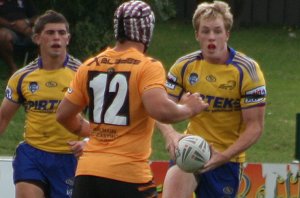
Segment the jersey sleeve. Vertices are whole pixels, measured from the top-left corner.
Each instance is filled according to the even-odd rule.
[[[169,95],[178,99],[179,99],[184,91],[183,84],[183,76],[182,78],[183,67],[184,63],[182,62],[178,63],[175,63],[170,69],[168,73],[167,78],[165,85],[166,88]]]
[[[162,65],[159,61],[153,60],[144,65],[142,72],[142,74],[139,79],[139,92],[142,93],[145,91],[155,87],[159,87],[165,89],[164,87],[165,77],[165,71]]]
[[[9,80],[7,85],[6,88],[5,93],[5,97],[9,100],[15,103],[22,103],[22,97],[20,93],[21,93],[21,84],[19,84],[19,76],[17,75],[13,75]]]
[[[265,105],[266,101],[266,97],[267,93],[266,89],[266,85],[263,73],[260,68],[260,67],[257,63],[253,61],[253,65],[252,69],[248,69],[247,71],[243,72],[244,74],[241,90],[242,97],[241,98],[240,105],[241,103],[241,108],[247,108],[255,106],[261,106]]]

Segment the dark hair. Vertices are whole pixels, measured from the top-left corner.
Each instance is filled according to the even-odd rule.
[[[68,33],[69,31],[69,24],[65,17],[60,13],[57,12],[53,10],[47,10],[44,14],[39,16],[35,22],[35,24],[33,28],[33,32],[36,34],[38,34],[42,32],[46,24],[51,23],[64,23],[66,27]]]

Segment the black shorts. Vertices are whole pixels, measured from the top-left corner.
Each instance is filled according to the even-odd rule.
[[[86,175],[79,175],[81,176],[76,176],[72,196],[72,198],[81,198],[85,197],[90,198],[157,198],[157,193],[155,184],[151,181],[147,183],[132,183],[124,182],[106,178]]]

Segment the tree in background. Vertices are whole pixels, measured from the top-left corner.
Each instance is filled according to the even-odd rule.
[[[124,0],[74,0],[34,0],[38,9],[41,13],[48,9],[52,9],[62,13],[68,20],[70,24],[71,40],[69,48],[70,53],[83,60],[97,53],[109,45],[114,41],[113,35],[113,19],[114,11]],[[150,4],[154,11],[157,20],[168,20],[175,17],[176,12],[173,0],[149,0],[144,2],[146,2]]]
[[[79,58],[83,60],[105,48],[113,39],[113,26],[112,28],[113,10],[123,1],[119,0],[114,0],[110,1],[104,0],[74,0],[70,1],[52,0],[35,0],[36,5],[41,13],[48,9],[52,9],[57,11],[63,13],[70,23],[71,41],[69,48],[70,53]]]

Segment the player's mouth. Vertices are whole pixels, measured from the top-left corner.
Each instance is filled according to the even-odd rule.
[[[61,48],[61,45],[59,44],[54,44],[50,46],[52,47],[50,48],[57,48],[55,49],[60,48]]]
[[[216,45],[212,44],[209,44],[208,47],[209,50],[213,50],[216,49]]]

